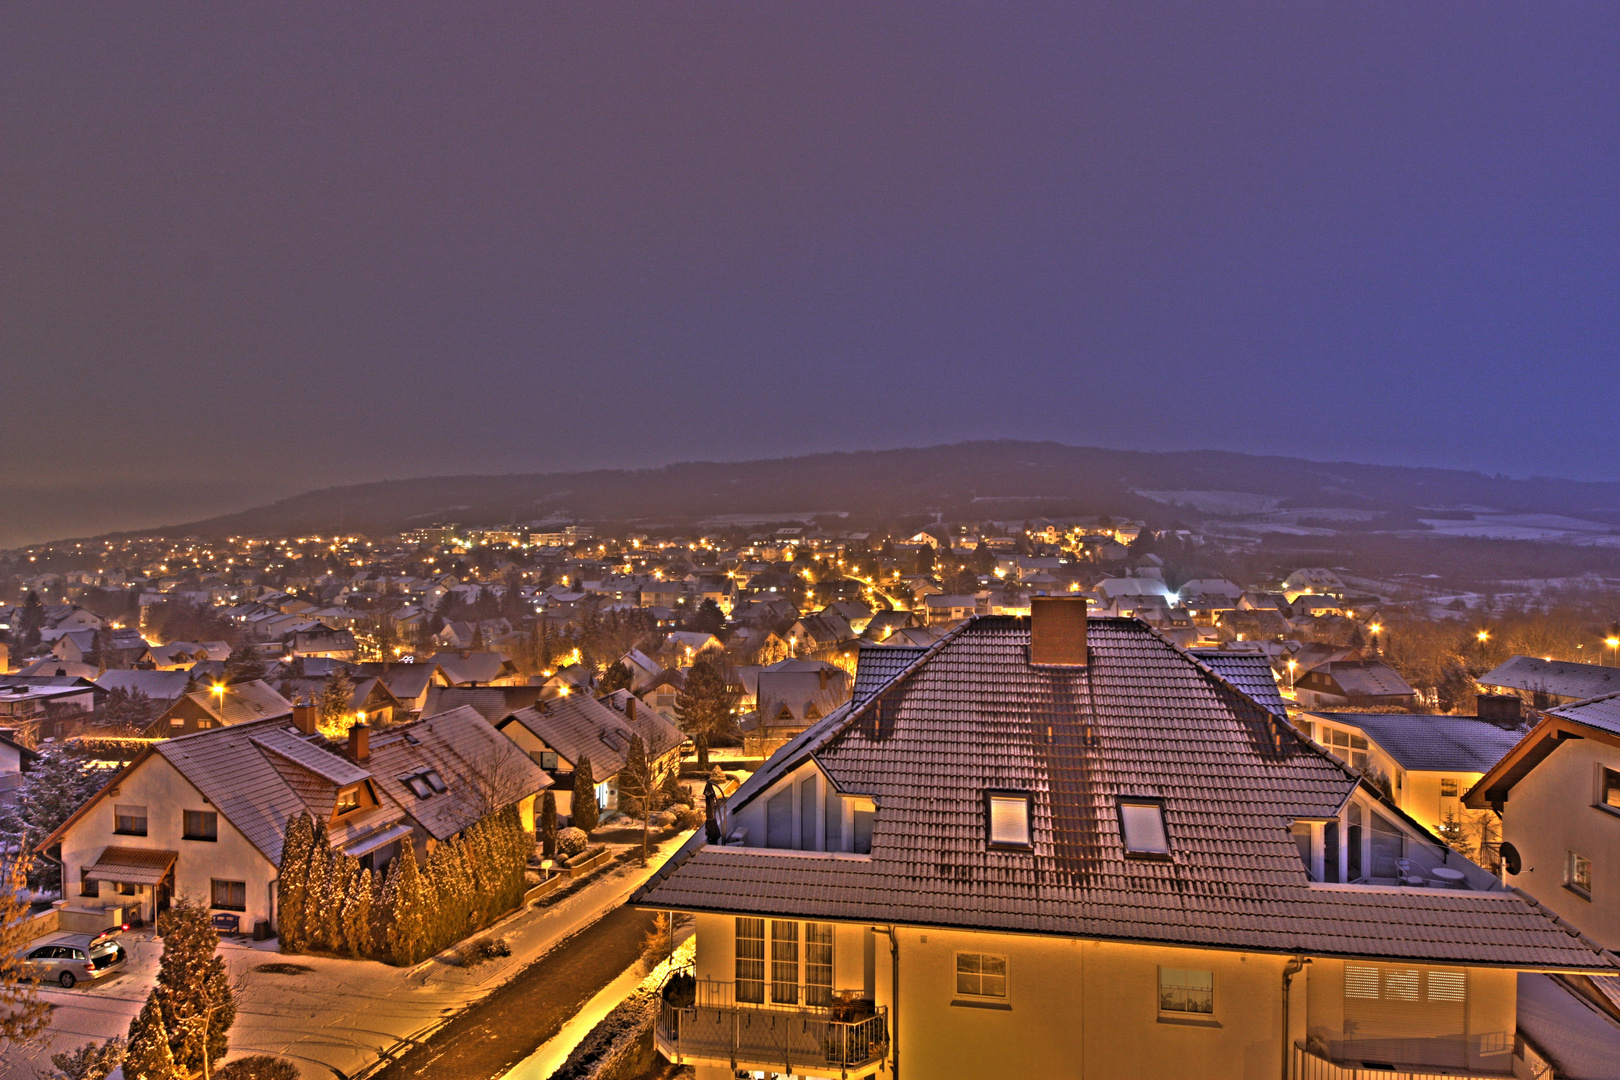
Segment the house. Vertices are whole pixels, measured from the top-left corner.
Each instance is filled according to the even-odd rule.
[[[642,684],[633,691],[635,695],[645,706],[654,710],[671,722],[676,720],[676,701],[685,684],[685,675],[679,669],[665,669],[656,676]]]
[[[11,728],[0,728],[0,809],[10,806],[14,801],[23,777],[39,759],[40,755],[34,750],[17,741],[17,732]]]
[[[10,728],[29,728],[35,739],[62,737],[75,722],[90,718],[99,708],[107,693],[87,678],[67,675],[33,675],[15,674],[0,677],[0,724]]]
[[[231,650],[229,645],[222,641],[204,642],[172,642],[150,648],[151,660],[158,670],[187,670],[197,663],[204,661],[224,661],[228,659]]]
[[[552,779],[559,816],[572,817],[575,796],[574,771],[581,757],[589,757],[595,787],[594,796],[601,811],[612,811],[618,808],[618,775],[626,761],[631,736],[639,733],[656,778],[677,767],[683,734],[671,723],[653,711],[637,707],[635,698],[626,692],[617,698],[619,709],[582,693],[538,702],[503,719],[497,726]]]
[[[694,631],[674,631],[668,634],[660,651],[669,655],[678,662],[674,666],[688,667],[696,658],[706,653],[719,653],[724,651],[724,645],[714,634]]]
[[[1506,879],[1609,949],[1620,949],[1620,692],[1558,707],[1540,715],[1537,724],[1462,797],[1466,807],[1494,810],[1501,817],[1502,855]]]
[[[853,640],[857,635],[846,621],[829,610],[801,616],[789,629],[787,637],[791,649],[796,652],[817,652],[833,648],[844,642]]]
[[[497,724],[514,712],[532,705],[543,696],[543,686],[440,687],[434,686],[428,689],[422,716],[429,717],[461,707],[471,707],[492,724]]]
[[[764,745],[799,734],[807,727],[829,715],[850,698],[851,682],[846,671],[821,663],[815,670],[783,670],[763,669],[758,672],[756,683],[756,706],[753,719],[743,722],[745,737],[756,737]]]
[[[923,597],[921,604],[925,627],[948,626],[965,619],[971,618],[976,612],[977,599],[974,595],[940,594],[934,594]]]
[[[356,655],[357,647],[352,631],[336,629],[321,623],[317,623],[309,627],[295,630],[284,637],[284,646],[287,656],[319,657],[340,660],[352,660]]]
[[[982,616],[956,629],[879,686],[784,746],[727,801],[718,844],[697,833],[631,898],[638,906],[693,915],[697,948],[690,996],[661,1002],[653,1036],[660,1051],[708,1080],[747,1071],[833,1076],[975,1077],[1348,1078],[1365,1063],[1401,1074],[1530,1075],[1536,1053],[1517,1040],[1519,972],[1620,973],[1620,961],[1447,848],[1360,778],[1214,670],[1134,620],[1087,619],[1079,600],[1034,598],[1031,618]]]
[[[913,625],[913,616],[909,611],[885,610],[874,614],[863,632],[863,637],[876,642],[884,642],[893,632]]]
[[[134,629],[92,630],[69,631],[58,637],[51,650],[53,656],[63,661],[89,664],[107,668],[132,668],[139,664],[148,664],[153,660],[148,643]],[[103,635],[105,645],[98,645],[97,634]]]
[[[403,704],[379,676],[360,676],[351,678],[352,692],[346,712],[355,720],[366,722],[373,727],[386,727],[404,719],[406,710]],[[325,689],[327,681],[316,678],[286,678],[275,682],[279,693],[290,701],[318,702]]]
[[[1499,718],[1399,713],[1302,712],[1294,718],[1294,725],[1346,764],[1388,784],[1387,790],[1398,807],[1426,828],[1437,833],[1448,823],[1462,823],[1467,816],[1460,797],[1519,742],[1528,729],[1519,721],[1517,708],[1500,713]]]
[[[161,714],[148,730],[149,734],[159,738],[172,737],[192,732],[264,719],[284,719],[292,716],[293,704],[261,679],[228,685],[216,682],[183,696]]]
[[[420,714],[426,704],[429,689],[433,686],[449,686],[449,680],[437,665],[430,663],[394,663],[366,662],[355,667],[356,675],[379,678],[398,700],[403,711]]]
[[[1343,659],[1326,662],[1297,675],[1292,682],[1300,706],[1309,709],[1332,708],[1336,706],[1413,708],[1417,703],[1416,691],[1392,668],[1380,660]]]
[[[1620,668],[1545,659],[1520,655],[1511,658],[1478,678],[1477,683],[1488,692],[1517,694],[1544,710],[1558,704],[1575,702],[1620,693]]]
[[[120,689],[129,694],[140,694],[148,698],[160,712],[169,709],[186,693],[191,680],[186,670],[109,670],[98,675],[94,680],[97,686],[109,693],[116,689]]]
[[[1301,595],[1312,594],[1327,596],[1343,596],[1348,590],[1344,583],[1337,574],[1326,568],[1317,567],[1298,569],[1289,575],[1282,583],[1280,590],[1290,603]]]
[[[425,662],[439,666],[449,686],[496,686],[519,685],[525,680],[516,666],[505,654],[497,652],[475,652],[437,652]]]
[[[149,923],[181,893],[204,898],[213,911],[240,914],[244,926],[275,925],[275,885],[287,821],[304,811],[326,821],[333,847],[360,860],[363,867],[381,871],[405,842],[423,853],[500,806],[517,804],[531,828],[533,797],[548,784],[546,777],[470,708],[375,734],[365,725],[352,726],[346,743],[334,743],[316,733],[314,708],[301,705],[295,718],[256,719],[152,743],[40,846],[61,865],[68,902],[62,920],[95,929],[132,914]]]

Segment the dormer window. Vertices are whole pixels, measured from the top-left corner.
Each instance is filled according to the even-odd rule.
[[[341,816],[360,809],[362,795],[360,789],[357,785],[339,789],[334,808],[334,816]]]
[[[1029,850],[1032,846],[1031,812],[1032,800],[1030,793],[1015,791],[988,791],[985,796],[987,813],[988,843],[992,849]]]
[[[1127,856],[1149,858],[1169,858],[1169,847],[1161,799],[1122,797],[1118,800],[1122,842]]]

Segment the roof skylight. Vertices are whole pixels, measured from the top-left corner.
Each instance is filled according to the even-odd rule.
[[[1162,802],[1155,799],[1121,797],[1119,801],[1122,840],[1127,854],[1152,857],[1168,857],[1169,849]]]

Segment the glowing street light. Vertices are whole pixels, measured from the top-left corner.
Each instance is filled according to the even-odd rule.
[[[1482,644],[1488,641],[1490,637],[1489,631],[1485,629],[1480,629],[1475,635],[1478,642],[1482,643]]]
[[[1612,635],[1606,638],[1605,643],[1613,653],[1614,651],[1620,657],[1620,636]]]

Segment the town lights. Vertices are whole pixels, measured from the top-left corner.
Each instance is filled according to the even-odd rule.
[[[1482,643],[1482,644],[1488,641],[1490,637],[1489,631],[1485,629],[1480,629],[1475,635],[1478,642]]]

